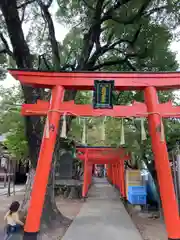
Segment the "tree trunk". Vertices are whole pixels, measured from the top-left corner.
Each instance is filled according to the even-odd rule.
[[[22,26],[17,7],[17,0],[0,0],[0,8],[3,14],[7,28],[9,36],[13,49],[13,55],[16,62],[17,67],[21,69],[33,69],[32,57],[30,53],[29,48],[26,41],[23,33]],[[43,125],[39,117],[26,117],[25,120],[26,134],[28,142],[29,152],[30,157],[33,167],[35,168],[37,163],[37,159],[41,142],[42,129]],[[35,103],[37,98],[39,98],[42,94],[42,90],[34,88],[30,86],[22,85],[22,89],[25,101],[25,103]]]
[[[0,3],[0,8],[3,14],[13,49],[13,54],[18,68],[25,69],[33,69],[32,58],[28,46],[25,40],[19,15],[17,7],[17,0],[2,0]],[[32,168],[29,173],[29,179],[27,182],[26,191],[22,205],[22,209],[26,212],[28,207],[30,196],[31,191],[35,173],[41,140],[43,125],[39,117],[25,117],[26,134],[29,148],[29,152]],[[47,191],[42,222],[50,223],[46,216],[50,215],[49,219],[61,218],[62,220],[62,216],[55,205],[55,202],[52,197],[53,186],[50,181],[48,186]],[[39,98],[42,94],[42,90],[38,89],[28,86],[22,85],[23,94],[24,94],[25,103],[35,103],[37,98]]]
[[[147,164],[146,162],[146,165],[148,169],[148,170],[150,173],[154,181],[156,188],[158,196],[158,205],[160,216],[162,219],[163,217],[163,213],[161,201],[160,192],[159,185],[157,177],[157,174],[154,166],[154,162],[150,163],[152,164]]]
[[[154,176],[152,175],[157,191],[158,197],[158,207],[161,220],[162,219],[164,219],[164,217],[162,205],[160,194],[159,183],[157,178],[157,174],[155,172]]]
[[[35,173],[35,169],[33,168],[32,167],[29,171],[28,176],[28,180],[27,178],[25,193],[24,198],[22,202],[21,209],[24,213],[25,215],[27,214],[27,210],[29,205],[29,201],[30,199],[32,187],[34,180]]]
[[[15,61],[18,68],[23,69],[33,69],[33,60],[23,33],[22,26],[17,7],[17,0],[0,0],[0,8],[3,14],[7,28],[9,36],[13,49],[13,56]],[[29,174],[29,179],[27,183],[25,196],[22,204],[22,208],[26,213],[29,202],[30,195],[34,178],[36,166],[40,148],[42,135],[43,125],[39,117],[26,117],[25,120],[26,136],[27,136],[29,151],[29,155],[31,162],[32,168]],[[47,226],[55,224],[51,222],[53,222],[57,219],[59,223],[69,222],[59,211],[56,206],[54,196],[54,189],[52,177],[50,176],[49,184],[48,184],[43,213],[42,219],[42,223]],[[35,103],[38,97],[42,99],[44,91],[38,88],[34,88],[30,86],[22,85],[22,90],[24,95],[25,103]],[[74,91],[66,91],[65,100],[71,100],[75,98],[76,92]],[[67,117],[67,125],[70,126],[71,121],[71,117]],[[59,156],[56,148],[54,156]]]
[[[59,210],[56,204],[55,197],[54,189],[55,187],[55,170],[57,159],[58,158],[60,158],[61,151],[60,144],[61,146],[61,141],[58,137],[53,157],[53,160],[48,182],[45,199],[41,223],[41,228],[44,232],[48,228],[57,228],[65,225],[69,225],[71,222],[71,220],[65,217]],[[29,203],[29,202],[31,195],[31,191],[34,179],[35,173],[35,169],[31,167],[28,177],[24,199],[22,203],[21,209],[24,213],[26,216]]]
[[[56,228],[68,225],[71,223],[71,220],[65,217],[59,210],[56,204],[55,197],[54,189],[55,185],[55,180],[54,176],[55,170],[56,154],[54,154],[54,160],[52,166],[48,184],[46,194],[43,211],[42,218],[42,222],[41,222],[43,230],[47,228]]]
[[[57,207],[55,200],[54,193],[54,183],[52,175],[53,175],[53,171],[52,170],[49,178],[49,182],[47,188],[45,200],[43,210],[41,225],[41,229],[44,231],[48,228],[55,228],[70,224],[71,222],[71,220],[67,218],[62,214],[61,213]],[[29,178],[27,182],[26,189],[23,201],[21,206],[21,210],[23,214],[24,217],[26,217],[30,199],[31,195],[31,191],[34,179],[35,174],[35,170],[33,169],[31,169],[29,174]]]

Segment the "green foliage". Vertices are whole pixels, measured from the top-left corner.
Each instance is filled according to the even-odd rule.
[[[73,63],[75,68],[78,66],[78,62],[88,49],[92,39],[86,40],[86,38],[93,38],[94,42],[93,47],[89,48],[89,58],[85,68],[92,70],[127,71],[171,71],[176,70],[178,66],[174,55],[169,49],[169,45],[173,37],[171,29],[177,27],[180,6],[177,1],[130,1],[122,3],[111,1],[80,1],[72,0],[66,1],[58,0],[59,8],[57,12],[57,18],[61,23],[65,22],[68,26],[70,30],[61,47],[62,56],[65,48],[65,53],[68,58],[68,62]],[[95,29],[95,24],[97,25]],[[91,31],[93,31],[91,36]]]
[[[20,123],[16,125],[16,127],[11,130],[8,134],[7,139],[4,143],[10,153],[19,161],[26,161],[28,157],[28,148],[27,141],[25,137],[24,130],[23,132],[24,123],[22,126]]]
[[[180,123],[179,119],[175,119],[177,118],[173,119],[167,119],[164,121],[166,133],[166,138],[168,146],[168,150],[170,151],[176,148],[177,144],[178,146],[180,142],[179,140],[180,132]]]
[[[1,87],[0,90],[0,94],[1,98],[0,105],[1,112],[0,117],[0,134],[6,133],[7,135],[6,139],[4,143],[10,153],[19,161],[23,161],[27,160],[28,156],[28,152],[27,141],[25,137],[24,130],[25,127],[23,118],[20,114],[20,105],[22,102],[22,98],[20,89],[18,87],[10,88],[5,88]]]
[[[91,104],[92,100],[93,93],[90,91],[78,91],[76,95],[75,102],[77,104]]]

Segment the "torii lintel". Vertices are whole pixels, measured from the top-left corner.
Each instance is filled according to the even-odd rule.
[[[20,81],[21,83],[29,85],[33,85],[35,87],[47,88],[51,88],[54,86],[58,85],[62,86],[66,89],[83,90],[94,90],[94,80],[114,80],[115,86],[115,90],[141,90],[147,87],[152,86],[156,87],[157,90],[161,90],[174,89],[180,88],[180,72],[155,72],[157,73],[149,72],[136,72],[132,73],[118,72],[63,72],[57,72],[29,70],[9,69],[9,73],[16,79]]]

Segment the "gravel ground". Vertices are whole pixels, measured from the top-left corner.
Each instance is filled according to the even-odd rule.
[[[168,240],[168,239],[164,223],[159,219],[161,218],[152,218],[152,213],[140,213],[140,211],[134,208],[130,207],[128,207],[129,214],[130,214],[133,220],[133,221],[140,232],[144,240]]]

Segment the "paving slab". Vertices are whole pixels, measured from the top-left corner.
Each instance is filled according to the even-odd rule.
[[[106,179],[95,179],[94,183],[89,192],[89,196],[87,200],[84,204],[79,213],[65,234],[62,240],[90,240],[94,239],[111,240],[143,240],[139,232],[132,221],[120,199],[118,192],[108,183]]]

